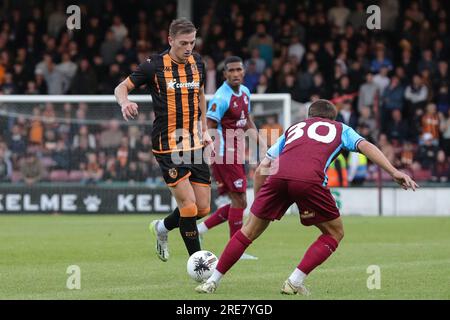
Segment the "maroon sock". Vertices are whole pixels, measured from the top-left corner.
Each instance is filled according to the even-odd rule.
[[[228,212],[229,212],[228,217],[228,221],[230,232],[230,238],[232,238],[235,233],[239,230],[241,229],[242,225],[244,209],[242,208],[230,208]]]
[[[338,243],[332,236],[323,234],[308,248],[303,258],[297,268],[306,274],[308,274],[314,269],[321,264],[335,251],[338,246]]]
[[[252,242],[252,241],[243,234],[241,230],[238,230],[234,235],[229,241],[222,254],[220,258],[216,268],[221,274],[225,274],[240,258],[246,249]]]
[[[228,219],[228,214],[230,206],[230,204],[227,204],[229,205],[222,206],[206,219],[204,222],[207,228],[210,229],[217,225],[218,225],[224,222]]]

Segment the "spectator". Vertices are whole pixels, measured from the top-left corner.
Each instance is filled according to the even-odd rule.
[[[342,0],[336,0],[336,5],[328,10],[328,20],[330,24],[336,26],[341,34],[344,32],[344,28],[348,18],[350,14],[350,10],[346,7],[345,8],[344,1]]]
[[[291,40],[290,44],[288,48],[288,57],[293,57],[296,65],[300,65],[302,62],[303,57],[305,53],[305,48],[301,42],[300,41],[300,37],[296,35],[294,35]]]
[[[367,16],[366,11],[364,7],[364,3],[360,1],[357,1],[355,5],[355,10],[350,13],[348,20],[349,23],[357,30],[361,28],[366,26],[366,22]]]
[[[256,33],[250,37],[248,44],[248,49],[250,53],[254,48],[259,49],[260,57],[265,60],[267,66],[271,66],[273,58],[273,46],[274,42],[272,37],[268,33],[267,35],[266,26],[262,23],[258,23],[256,27]]]
[[[414,148],[412,143],[407,141],[406,141],[401,151],[400,158],[400,166],[405,169],[411,169],[415,159],[414,154]]]
[[[30,186],[41,180],[45,176],[45,171],[43,166],[40,160],[35,153],[27,153],[24,158],[20,162],[20,170],[23,179],[26,184]]]
[[[368,132],[367,136],[368,140],[375,141],[378,136],[378,130],[377,123],[373,115],[373,113],[371,109],[367,106],[363,106],[360,111],[360,115],[358,119],[358,127],[364,128],[368,128]]]
[[[127,181],[132,184],[136,182],[141,182],[145,181],[145,178],[143,173],[135,161],[129,163],[129,166],[127,174]]]
[[[375,59],[372,60],[371,65],[371,71],[375,73],[379,73],[381,69],[381,68],[386,67],[389,71],[393,69],[393,65],[390,59],[386,58],[385,55],[385,49],[383,45],[377,47]]]
[[[444,183],[448,182],[450,179],[450,165],[445,153],[443,150],[439,150],[437,156],[437,161],[433,164],[432,171],[432,175],[431,180],[435,182],[439,182]]]
[[[395,76],[393,76],[389,85],[385,90],[381,98],[381,102],[383,114],[383,122],[386,123],[391,120],[390,116],[391,116],[393,110],[397,110],[402,111],[403,109],[403,103],[404,89],[401,85],[398,78]]]
[[[88,60],[86,59],[82,59],[79,64],[76,74],[72,80],[71,87],[71,93],[76,94],[95,94],[97,89],[97,77],[92,69]]]
[[[116,55],[118,51],[119,51],[121,47],[121,43],[117,41],[113,32],[113,31],[110,30],[106,32],[105,40],[103,42],[100,47],[100,51],[103,61],[106,65],[109,65],[113,63]]]
[[[435,162],[436,162],[438,150],[439,150],[437,146],[433,144],[433,136],[429,133],[424,133],[422,137],[422,145],[420,145],[417,156],[417,158],[421,165],[423,169],[431,169]]]
[[[439,136],[439,128],[440,128],[438,115],[436,111],[436,105],[433,103],[428,103],[427,107],[426,108],[426,112],[422,117],[422,132],[423,134],[430,133],[432,137],[433,143],[437,145],[438,144]]]
[[[64,94],[68,91],[70,84],[69,79],[60,71],[56,67],[52,59],[50,57],[46,62],[46,68],[44,68],[43,75],[47,86],[48,94],[59,95]]]
[[[67,147],[65,142],[63,139],[59,139],[56,144],[55,148],[52,150],[51,157],[55,164],[54,167],[55,169],[68,170],[70,169],[70,153],[68,147]]]
[[[350,152],[348,156],[348,180],[352,186],[359,186],[363,184],[367,177],[368,173],[367,160],[366,156],[360,153],[354,152]]]
[[[27,145],[23,135],[19,126],[19,125],[15,124],[12,128],[8,143],[9,148],[13,155],[15,155],[19,156],[24,154],[26,150]]]
[[[113,19],[113,25],[111,26],[111,30],[114,38],[117,43],[121,43],[128,34],[128,30],[124,24],[122,23],[122,19],[119,15],[115,15]]]
[[[62,61],[56,67],[57,70],[62,73],[67,80],[66,81],[70,84],[72,80],[76,73],[77,69],[77,65],[72,61],[71,60],[70,55],[67,53],[63,53],[62,56]]]
[[[275,115],[268,115],[266,119],[266,123],[262,125],[260,129],[266,137],[267,145],[269,147],[274,143],[275,143],[279,136],[280,137],[282,133],[283,135],[283,127],[277,121],[277,116]]]
[[[6,95],[17,94],[19,89],[18,89],[13,80],[13,75],[9,72],[4,75],[4,80],[2,85],[0,85],[0,90]]]
[[[72,148],[78,148],[80,145],[80,141],[83,140],[85,141],[89,148],[90,149],[95,150],[96,148],[96,140],[94,135],[90,133],[87,125],[81,125],[79,129],[79,132],[74,136],[73,141]]]
[[[428,94],[428,89],[423,83],[422,79],[420,75],[414,75],[413,79],[412,84],[407,87],[405,91],[405,99],[407,103],[406,108],[407,106],[407,114],[410,120],[417,115],[421,116],[423,114],[423,110],[425,105]]]
[[[357,117],[356,113],[352,111],[352,105],[350,100],[346,100],[344,101],[343,101],[339,110],[336,120],[337,121],[341,122],[351,127],[352,128],[356,129],[357,123]]]
[[[439,89],[436,99],[437,104],[438,112],[442,114],[447,114],[447,113],[450,108],[450,96],[447,85],[442,85]]]
[[[53,37],[57,37],[62,29],[66,24],[66,20],[67,18],[65,14],[63,4],[62,2],[58,2],[56,10],[52,13],[50,15],[48,19],[48,23],[47,28],[48,34]]]
[[[206,78],[205,93],[208,94],[214,94],[216,91],[218,86],[216,66],[214,60],[210,57],[205,57],[206,65]]]
[[[396,161],[395,152],[394,148],[387,138],[387,135],[385,134],[380,134],[378,141],[378,146],[379,144],[380,149],[386,157],[391,163],[395,163]]]
[[[8,182],[11,180],[12,172],[12,164],[10,160],[7,156],[5,147],[4,145],[0,145],[0,182]]]
[[[435,61],[433,60],[432,51],[431,49],[425,49],[422,54],[422,58],[419,62],[418,65],[418,69],[419,73],[426,69],[430,70],[431,74],[433,75],[437,73],[437,66]]]
[[[34,109],[33,107],[33,116],[31,120],[31,125],[29,126],[28,141],[31,144],[39,145],[43,145],[44,141],[44,126],[41,119],[42,119],[41,111],[39,107],[35,107]]]
[[[390,80],[388,76],[388,69],[385,65],[380,68],[380,72],[374,76],[373,81],[377,87],[381,96],[383,95],[384,91],[388,86],[390,82]]]
[[[100,147],[107,150],[108,151],[114,150],[114,149],[118,148],[121,143],[123,135],[122,131],[120,130],[120,126],[118,121],[116,120],[111,120],[108,125],[107,129],[101,132],[99,140]]]
[[[447,156],[450,156],[450,108],[447,113],[447,117],[442,114],[440,116],[440,129],[442,140],[442,142],[443,148]]]
[[[358,110],[360,113],[363,106],[364,106],[368,107],[372,109],[376,94],[377,94],[377,89],[378,89],[376,85],[373,81],[373,74],[369,72],[369,73],[366,74],[366,81],[359,89],[358,106]]]
[[[250,60],[244,76],[244,85],[249,89],[251,93],[255,93],[258,83],[260,75],[257,71],[256,69],[256,65],[255,61],[251,60]]]
[[[323,77],[321,73],[315,73],[313,77],[313,83],[312,87],[309,92],[310,96],[312,95],[316,95],[320,98],[325,99],[329,99],[331,95],[329,89],[324,82]]]
[[[402,119],[402,114],[400,110],[399,109],[395,109],[391,111],[392,113],[391,120],[389,123],[387,131],[388,138],[391,140],[395,140],[398,142],[402,143],[406,140],[408,139],[408,132],[409,132],[407,123],[406,121]]]
[[[88,153],[87,158],[87,162],[85,171],[83,173],[83,183],[89,185],[93,184],[94,185],[96,184],[102,179],[103,175],[103,170],[98,163],[96,153]]]

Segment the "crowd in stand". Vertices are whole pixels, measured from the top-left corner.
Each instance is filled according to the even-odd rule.
[[[381,30],[369,30],[366,25],[366,7],[373,2],[339,0],[303,2],[286,0],[272,1],[198,1],[193,1],[195,23],[198,27],[196,50],[201,53],[207,65],[206,94],[213,94],[223,80],[221,74],[224,59],[231,55],[243,56],[246,71],[245,84],[252,93],[290,93],[294,101],[305,105],[319,98],[331,99],[339,108],[338,120],[352,127],[381,148],[392,162],[413,174],[416,179],[446,182],[450,179],[450,100],[449,87],[450,35],[448,31],[450,18],[443,0],[406,1],[396,0],[375,1],[381,8]],[[167,48],[168,25],[176,16],[176,2],[131,0],[122,3],[111,1],[80,1],[82,16],[81,30],[69,31],[66,27],[65,1],[38,1],[4,4],[0,21],[0,94],[112,94],[116,85],[153,52],[161,52]],[[92,125],[70,120],[85,118],[90,106],[79,104],[59,106],[45,104],[33,108],[32,118],[0,114],[0,180],[23,180],[31,183],[40,179],[94,182],[103,181],[162,181],[151,152],[150,125],[124,126],[116,122]],[[142,121],[151,120],[152,113],[142,115]],[[55,117],[68,119],[64,123],[52,121]],[[267,126],[275,125],[277,119],[269,118]],[[142,87],[136,93],[148,93]]]

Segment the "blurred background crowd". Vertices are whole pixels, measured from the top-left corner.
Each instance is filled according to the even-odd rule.
[[[238,55],[244,58],[246,71],[245,84],[252,93],[291,93],[293,106],[306,105],[318,98],[331,99],[339,108],[338,119],[355,129],[368,140],[378,145],[391,162],[412,174],[419,181],[447,182],[450,178],[450,125],[449,64],[450,52],[449,16],[445,0],[412,1],[392,0],[369,1],[259,1],[193,1],[194,22],[198,28],[196,51],[202,54],[207,66],[206,93],[212,95],[222,82],[223,60],[230,55]],[[61,1],[4,1],[0,6],[0,94],[112,94],[116,85],[152,53],[167,49],[168,24],[176,17],[176,1],[131,0],[123,1],[77,1],[82,13],[81,30],[69,31],[66,27],[66,7],[72,3]],[[128,126],[114,120],[101,123],[89,123],[90,106],[83,103],[47,104],[31,105],[32,117],[23,117],[19,114],[0,114],[0,181],[81,181],[87,183],[122,181],[161,184],[160,172],[151,152],[150,132],[153,115],[152,111],[143,111],[136,122]],[[329,170],[331,185],[358,185],[376,179],[377,172],[363,156],[350,153],[338,158]],[[366,25],[367,18],[366,7],[376,3],[381,9],[381,30],[369,30]],[[277,115],[257,119],[258,127],[283,131]],[[304,113],[299,111],[294,121],[302,120]],[[149,93],[144,87],[133,93]],[[254,167],[247,167],[251,179]]]

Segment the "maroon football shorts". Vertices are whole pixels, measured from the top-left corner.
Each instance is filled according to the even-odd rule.
[[[301,181],[277,178],[270,176],[263,185],[256,196],[250,211],[256,216],[262,219],[269,220],[280,220],[291,205],[295,202],[299,209],[301,223],[306,226],[314,225],[319,223],[336,219],[340,214],[330,190],[319,183],[309,183]]]
[[[211,166],[214,179],[215,179],[218,185],[218,191],[220,195],[230,192],[245,193],[247,186],[247,182],[244,165],[242,164],[212,164]]]

